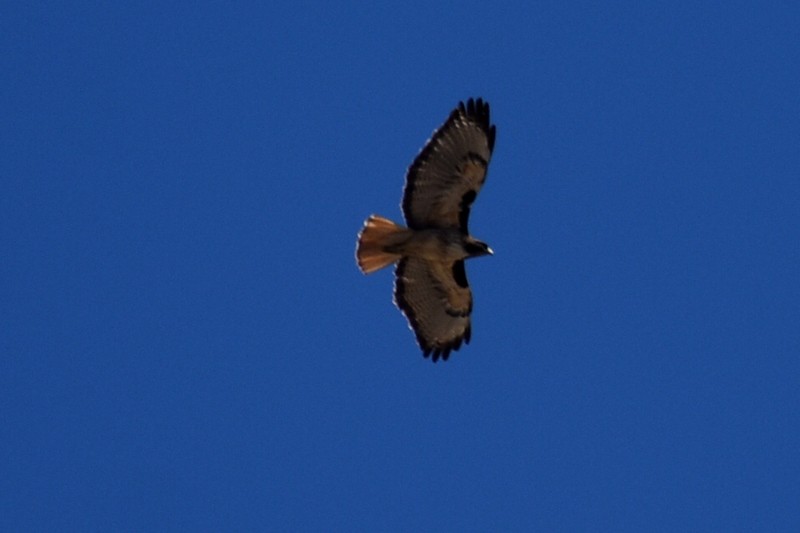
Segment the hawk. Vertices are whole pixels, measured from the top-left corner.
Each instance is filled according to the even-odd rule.
[[[451,352],[470,342],[471,328],[472,294],[467,280],[464,261],[469,258],[493,254],[488,245],[472,237],[468,231],[469,210],[485,180],[494,145],[496,129],[490,122],[489,104],[478,98],[459,103],[441,127],[433,133],[407,171],[402,201],[402,209],[407,227],[373,214],[366,221],[358,236],[356,255],[357,263],[363,274],[369,274],[396,262],[394,301],[407,319],[426,358],[447,360]]]

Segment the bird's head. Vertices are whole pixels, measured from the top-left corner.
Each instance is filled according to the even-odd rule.
[[[493,251],[487,244],[471,237],[468,237],[465,242],[464,247],[469,257],[477,257],[485,255],[493,255]]]

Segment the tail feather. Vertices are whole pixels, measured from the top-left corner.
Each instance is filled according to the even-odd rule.
[[[386,251],[387,246],[399,244],[405,236],[407,229],[385,218],[372,214],[366,221],[358,237],[356,255],[358,266],[364,274],[370,274],[399,260],[402,256],[396,253]]]

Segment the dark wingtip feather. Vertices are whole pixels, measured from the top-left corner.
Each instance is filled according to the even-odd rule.
[[[496,136],[496,126],[491,124],[490,117],[490,104],[479,97],[476,99],[470,98],[465,102],[459,102],[457,111],[464,115],[473,119],[475,123],[479,125],[487,135],[487,141],[490,152],[493,152]]]
[[[422,347],[422,351],[423,357],[427,358],[430,357],[433,363],[437,363],[440,359],[443,361],[447,361],[453,351],[458,351],[462,344],[463,338],[460,338],[447,345],[433,347],[431,346],[426,346]],[[421,343],[421,339],[417,339]]]

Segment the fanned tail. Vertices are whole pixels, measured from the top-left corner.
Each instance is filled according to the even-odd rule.
[[[399,260],[402,256],[396,253],[385,251],[388,246],[399,244],[406,237],[407,229],[385,218],[372,214],[366,221],[358,237],[356,257],[359,268],[365,274],[370,274]]]

